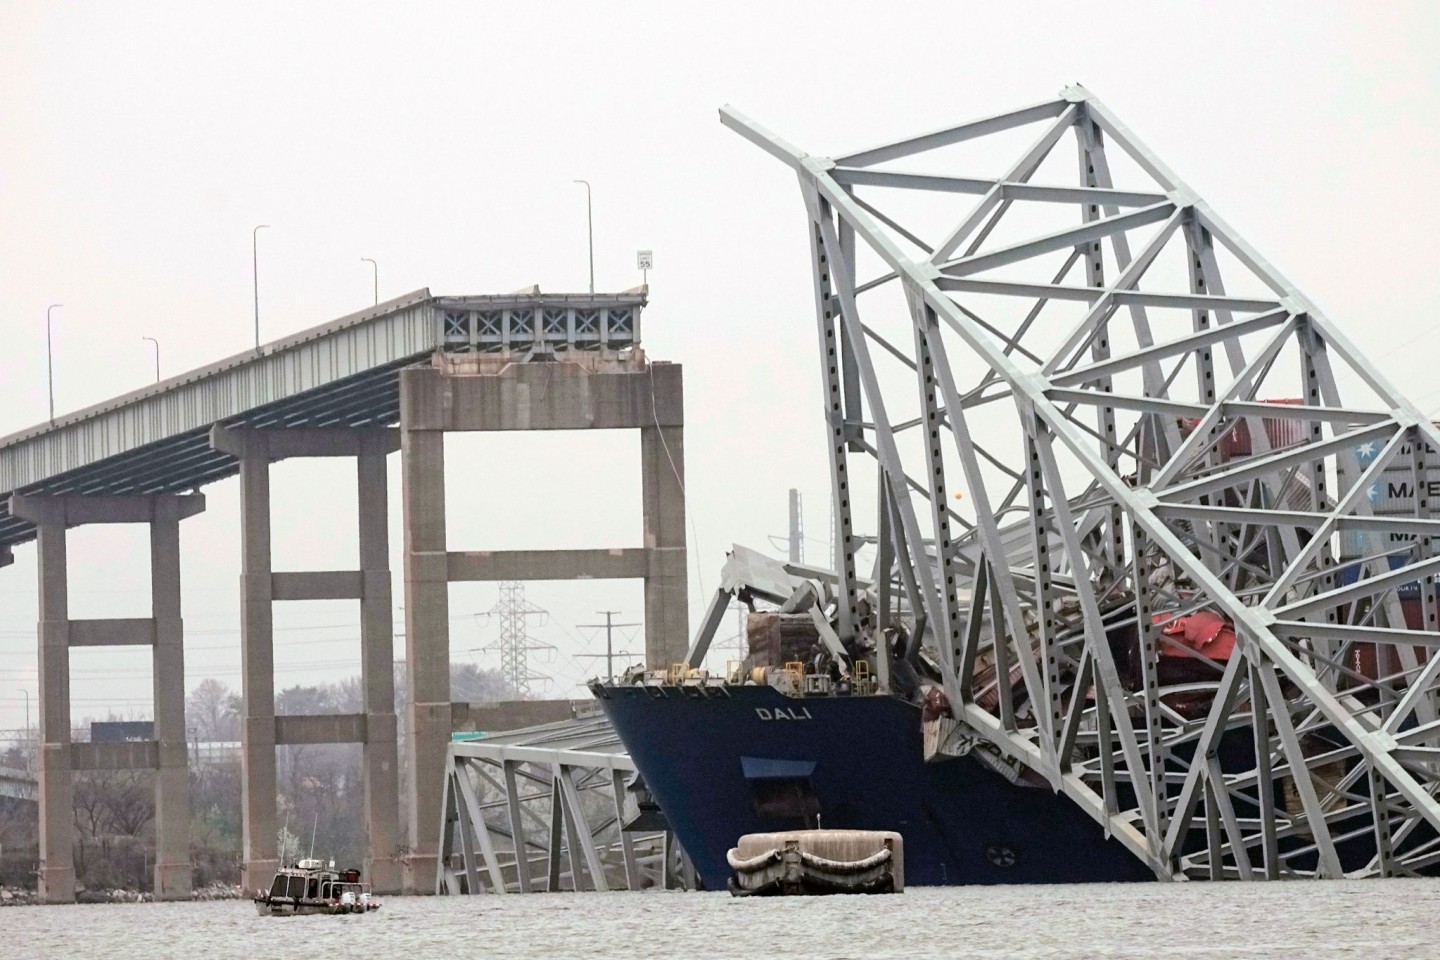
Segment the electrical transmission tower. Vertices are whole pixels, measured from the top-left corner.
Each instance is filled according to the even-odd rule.
[[[530,660],[531,652],[544,651],[553,656],[556,647],[529,636],[527,626],[529,617],[539,617],[542,627],[549,612],[526,600],[524,583],[516,581],[500,581],[499,586],[499,598],[487,615],[499,621],[500,635],[497,642],[482,648],[486,651],[499,651],[502,677],[514,695],[519,698],[530,697],[533,683],[548,684],[553,677],[531,671]]]

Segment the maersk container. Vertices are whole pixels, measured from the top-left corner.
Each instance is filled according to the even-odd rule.
[[[1417,498],[1416,481],[1412,464],[1412,447],[1408,443],[1401,446],[1388,465],[1370,485],[1366,498],[1376,516],[1414,516]],[[1430,510],[1440,518],[1440,454],[1427,444],[1425,458],[1427,473],[1424,491]],[[1378,440],[1357,445],[1354,451],[1361,471],[1365,470],[1384,446]],[[1348,489],[1352,481],[1348,481],[1342,464],[1340,475],[1340,489]]]

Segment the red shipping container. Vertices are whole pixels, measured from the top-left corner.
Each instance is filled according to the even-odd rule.
[[[1296,419],[1265,417],[1263,421],[1266,434],[1272,450],[1297,445],[1305,440],[1305,422]],[[1219,450],[1223,460],[1252,456],[1252,444],[1248,421],[1240,420],[1220,441]],[[1267,403],[1289,405],[1302,405],[1304,400],[1296,398],[1261,401]]]

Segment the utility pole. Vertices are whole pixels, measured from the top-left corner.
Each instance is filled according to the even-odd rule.
[[[579,654],[578,657],[591,658],[604,657],[607,665],[606,669],[608,682],[614,683],[613,659],[616,653],[613,647],[613,628],[641,627],[641,623],[613,623],[613,616],[618,615],[620,611],[605,610],[596,612],[606,617],[606,622],[602,624],[580,624],[576,627],[588,629],[606,629],[606,654]],[[625,656],[632,656],[631,652],[622,650],[618,655]]]
[[[749,656],[749,646],[747,630],[748,616],[750,609],[746,603],[738,601],[733,601],[733,607],[736,612],[736,645],[737,659],[743,662]]]
[[[789,563],[804,563],[804,539],[802,498],[799,489],[791,488],[789,492],[789,512],[788,553]]]
[[[28,774],[33,768],[33,745],[31,744],[30,729],[30,697],[28,688],[20,688],[25,698],[25,736],[24,740],[26,745],[25,758],[26,756],[26,770]]]

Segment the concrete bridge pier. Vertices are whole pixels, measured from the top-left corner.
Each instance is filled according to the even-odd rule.
[[[268,887],[279,861],[275,746],[289,744],[362,743],[367,839],[364,875],[378,894],[400,890],[400,850],[397,731],[394,709],[392,592],[388,556],[386,455],[399,448],[399,432],[384,428],[215,428],[211,431],[211,446],[240,460],[242,520],[242,882],[247,889]],[[364,712],[350,716],[275,716],[273,602],[315,599],[354,599],[361,605],[361,653]],[[359,566],[355,571],[274,572],[271,557],[269,465],[276,460],[293,457],[350,456],[358,462]]]
[[[73,775],[76,770],[155,770],[157,854],[153,880],[156,899],[188,899],[193,891],[189,847],[188,758],[184,714],[185,691],[180,582],[179,520],[201,512],[206,504],[202,495],[93,496],[36,494],[11,496],[9,513],[35,523],[38,543],[39,615],[39,734],[40,896],[43,902],[60,903],[75,901]],[[147,645],[153,649],[154,703],[154,740],[140,742],[72,743],[69,663],[71,647]],[[71,620],[68,611],[66,538],[68,528],[89,523],[146,523],[150,527],[152,611],[150,618]]]
[[[646,663],[654,669],[682,661],[688,646],[688,605],[685,525],[682,368],[679,364],[651,363],[638,351],[568,351],[549,360],[528,360],[514,353],[436,354],[429,365],[403,369],[399,377],[404,519],[406,650],[411,706],[407,794],[411,798],[404,886],[408,893],[431,893],[436,883],[447,748],[459,705],[451,703],[448,587],[451,582],[641,578],[644,582]],[[599,549],[450,551],[446,541],[444,435],[450,431],[637,429],[641,432],[642,516],[641,545]],[[583,476],[584,463],[567,466]]]

